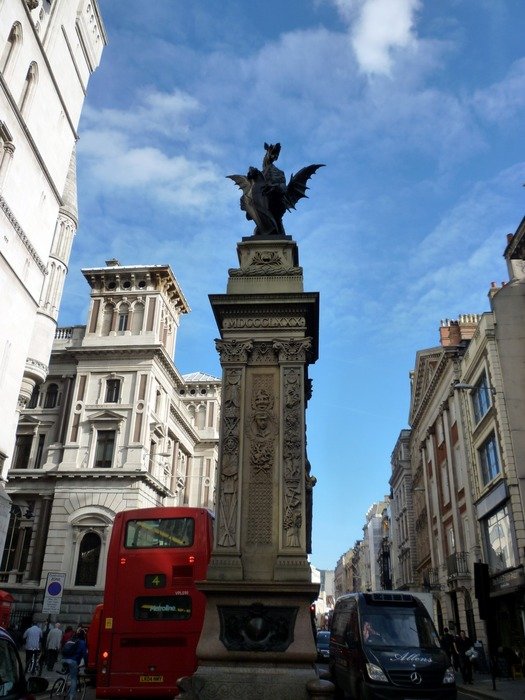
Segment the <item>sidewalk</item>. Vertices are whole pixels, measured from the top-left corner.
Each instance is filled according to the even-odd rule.
[[[481,698],[491,698],[494,700],[513,700],[525,698],[525,678],[520,678],[515,680],[511,678],[496,678],[495,682],[496,690],[493,690],[493,681],[491,676],[487,674],[474,673],[473,685],[463,685],[460,675],[457,679],[458,692],[462,691],[469,695]]]

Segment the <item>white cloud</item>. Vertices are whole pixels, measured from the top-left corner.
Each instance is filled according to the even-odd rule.
[[[473,105],[478,114],[486,120],[499,124],[515,120],[518,113],[525,108],[525,59],[520,59],[513,64],[508,72],[502,80],[491,85],[487,88],[476,91],[472,100]]]
[[[368,74],[390,74],[395,50],[411,48],[416,44],[416,38],[413,31],[416,11],[420,8],[420,0],[333,0],[344,20],[350,24],[351,41],[357,60],[362,71]]]

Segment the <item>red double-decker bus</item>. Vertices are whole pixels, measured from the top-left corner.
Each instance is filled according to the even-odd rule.
[[[212,548],[212,516],[207,510],[187,507],[158,507],[120,512],[115,519],[108,552],[106,580],[97,651],[96,692],[98,698],[126,696],[147,697],[172,697],[178,694],[176,679],[196,672],[196,649],[204,620],[205,596],[195,588],[195,581],[205,579]]]

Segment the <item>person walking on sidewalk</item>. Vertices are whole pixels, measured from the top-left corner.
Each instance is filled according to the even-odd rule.
[[[455,638],[454,645],[456,652],[459,657],[460,668],[462,674],[463,682],[467,684],[472,684],[473,680],[472,663],[467,652],[473,648],[473,643],[470,638],[466,636],[466,632],[464,630],[460,630],[460,634]]]
[[[61,628],[61,624],[57,622],[53,628],[49,631],[46,642],[46,666],[49,671],[52,671],[55,664],[58,658],[58,654],[61,647],[63,633]]]
[[[40,649],[40,645],[42,637],[42,629],[35,622],[23,633],[23,639],[25,643],[26,657],[26,673],[31,666],[34,666],[33,657],[37,663]],[[36,670],[33,667],[32,670]]]

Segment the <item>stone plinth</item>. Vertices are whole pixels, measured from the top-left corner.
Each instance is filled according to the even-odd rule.
[[[305,293],[296,243],[289,236],[255,237],[243,239],[238,245],[239,268],[230,270],[226,294],[209,296],[221,336],[216,342],[223,370],[222,404],[214,549],[206,581],[198,585],[207,597],[206,617],[197,652],[200,665],[194,681],[200,686],[198,698],[286,698],[290,700],[308,698],[306,684],[315,677],[314,663],[316,655],[309,605],[317,597],[318,586],[311,583],[307,555],[310,549],[313,480],[306,454],[305,411],[310,391],[307,367],[317,359],[319,298],[317,293]]]

